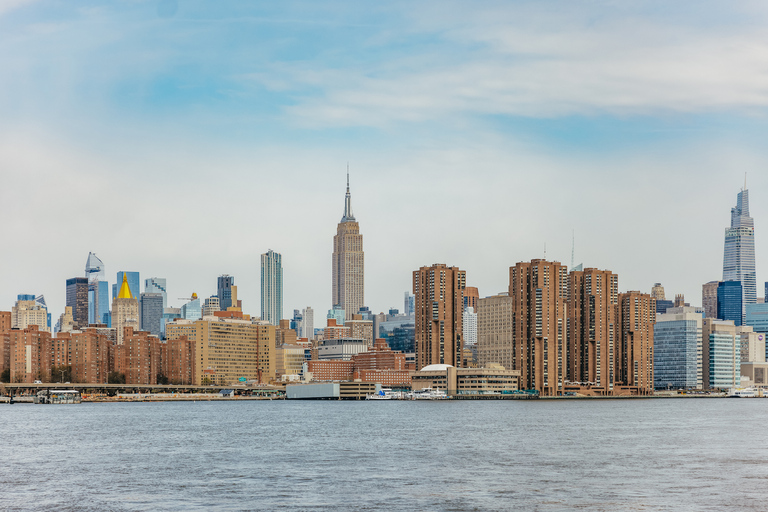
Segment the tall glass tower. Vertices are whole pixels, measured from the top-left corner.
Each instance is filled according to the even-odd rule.
[[[106,319],[109,315],[109,295],[104,263],[94,253],[90,252],[89,253],[85,268],[85,275],[88,280],[88,323],[107,323]]]
[[[754,223],[753,218],[749,216],[749,200],[747,186],[738,194],[736,207],[731,209],[731,225],[725,231],[723,274],[723,281],[740,281],[742,285],[742,325],[745,321],[746,309],[746,304],[756,304],[756,279],[755,266]]]
[[[281,254],[270,249],[268,252],[261,255],[261,320],[267,321],[273,325],[279,325],[282,318],[283,296],[283,270],[281,260]]]

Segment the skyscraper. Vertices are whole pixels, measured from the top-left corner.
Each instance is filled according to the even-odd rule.
[[[167,307],[167,289],[166,278],[161,278],[153,277],[151,278],[145,279],[145,293],[157,293],[161,294],[163,301],[163,308]]]
[[[359,231],[359,225],[352,212],[349,184],[349,175],[347,172],[347,184],[344,214],[337,228],[337,233],[333,238],[332,271],[332,307],[345,310],[345,319],[351,320],[364,304],[364,263],[363,238]]]
[[[139,308],[138,299],[132,295],[128,281],[128,277],[127,273],[123,273],[121,286],[117,296],[113,299],[112,306],[112,326],[116,328],[117,336],[117,344],[123,344],[125,327],[131,327],[135,330],[139,331]]]
[[[510,268],[509,295],[513,299],[514,351],[514,368],[521,371],[520,385],[521,389],[536,389],[544,396],[555,396],[562,392],[564,377],[564,366],[566,343],[566,309],[568,282],[567,267],[558,262],[551,262],[539,259],[535,259],[530,262],[521,262]]]
[[[619,294],[617,320],[618,327],[616,357],[617,362],[616,377],[617,384],[637,388],[639,394],[651,394],[654,389],[654,326],[656,318],[655,300],[649,295],[635,290]]]
[[[717,307],[717,312],[716,319],[733,321],[736,326],[743,325],[742,318],[746,321],[746,313],[743,304],[743,290],[742,283],[735,281],[726,281],[719,283],[716,293]],[[744,317],[742,317],[742,311],[744,311]]]
[[[154,335],[159,337],[162,333],[163,301],[163,296],[159,293],[153,293],[145,292],[140,295],[140,318],[141,330],[149,332]]]
[[[592,382],[597,387],[611,392],[616,378],[615,372],[617,360],[617,342],[615,334],[617,330],[618,276],[610,271],[588,268],[581,271],[573,271],[569,274],[567,356],[565,373],[567,379],[573,382]]]
[[[702,389],[703,363],[702,357],[709,357],[702,353],[702,313],[691,307],[681,308],[669,308],[664,314],[658,314],[654,325],[653,352],[654,385],[655,389]]]
[[[463,293],[466,286],[466,272],[456,267],[449,267],[444,264],[435,264],[429,267],[423,267],[413,272],[413,290],[415,297],[415,328],[416,368],[420,371],[423,367],[433,364],[446,364],[458,367],[462,367],[463,301]]]
[[[749,215],[749,197],[745,182],[745,187],[737,196],[737,206],[731,209],[731,225],[725,231],[723,274],[723,281],[739,281],[742,285],[741,323],[745,321],[746,305],[756,303],[755,247],[754,242],[754,221]]]
[[[234,277],[226,274],[218,276],[217,285],[219,304],[221,311],[227,311],[228,307],[237,306],[235,302],[233,305],[232,294],[232,288],[234,285]]]
[[[128,285],[129,286],[132,297],[137,299],[140,295],[140,273],[131,271],[119,271],[116,275],[116,284],[112,285],[112,296],[113,300],[118,296],[121,289],[124,275],[126,276]]]
[[[312,308],[309,306],[302,311],[301,337],[307,338],[309,340],[314,340],[314,313]]]
[[[88,314],[88,279],[84,277],[77,277],[66,280],[66,306],[72,307],[74,321],[77,328],[86,327],[89,321]]]
[[[88,281],[88,323],[106,323],[109,315],[109,295],[104,263],[94,253],[90,252],[89,253],[85,268],[85,275]]]
[[[261,255],[261,320],[267,321],[273,325],[278,325],[282,318],[283,296],[283,270],[281,262],[282,258],[280,253],[277,253],[270,249],[268,252]]]
[[[717,318],[717,291],[720,281],[711,281],[702,285],[702,306],[704,310],[705,318]]]

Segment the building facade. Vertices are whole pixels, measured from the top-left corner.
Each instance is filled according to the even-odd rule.
[[[655,386],[654,359],[654,328],[656,321],[656,309],[655,300],[649,294],[645,294],[638,291],[630,291],[619,295],[617,321],[618,329],[616,355],[617,364],[616,375],[616,384],[621,387],[630,388],[632,393],[641,394],[652,394]]]
[[[333,240],[332,267],[332,306],[345,310],[345,319],[350,320],[364,305],[364,261],[363,238],[359,231],[359,225],[352,212],[349,185],[349,176],[347,173],[347,184],[344,214],[337,228],[337,232]]]
[[[741,283],[742,289],[742,298],[741,302],[742,308],[740,325],[744,322],[746,314],[746,305],[756,303],[756,284],[754,230],[754,222],[749,213],[749,196],[746,187],[737,196],[737,205],[731,209],[731,218],[730,227],[725,230],[725,235],[723,269],[723,281],[737,281]]]
[[[19,329],[25,329],[32,325],[37,325],[40,331],[49,331],[48,324],[48,314],[47,309],[34,300],[24,300],[21,295],[12,308],[11,315],[11,320],[12,328]]]
[[[462,363],[461,351],[463,347],[463,293],[466,286],[466,272],[456,267],[449,267],[444,264],[435,264],[429,267],[422,267],[413,273],[413,292],[415,296],[415,332],[416,364],[419,369],[432,364],[445,364],[460,367]]]
[[[744,321],[745,319],[745,311],[742,304],[743,298],[743,290],[742,283],[737,281],[723,281],[718,284],[717,293],[717,315],[713,318],[732,321],[737,325],[742,325],[742,313],[744,310]]]
[[[76,277],[66,280],[66,306],[72,307],[73,315],[75,324],[78,328],[87,326],[89,322],[88,313],[88,279],[84,277]]]
[[[478,301],[477,325],[477,353],[478,365],[482,367],[495,362],[506,368],[512,368],[515,363],[514,342],[514,329],[513,320],[514,307],[512,298],[506,292],[501,294],[482,298]]]
[[[737,327],[733,321],[707,319],[703,321],[702,335],[704,359],[703,370],[703,379],[706,386],[710,389],[722,389],[736,387],[740,385],[741,345],[741,338]]]
[[[478,338],[478,316],[475,307],[467,306],[464,310],[462,319],[463,331],[463,339],[465,347],[476,347]]]
[[[273,325],[278,325],[279,321],[283,318],[283,271],[281,254],[270,249],[268,252],[261,255],[261,319],[268,322]]]
[[[702,313],[691,307],[669,308],[665,314],[657,314],[654,329],[653,349],[654,385],[655,389],[701,389],[705,383],[703,379],[703,357],[709,357],[703,353],[702,338]]]
[[[162,294],[145,292],[140,295],[140,327],[142,331],[146,331],[155,336],[159,337],[162,335],[163,299]]]
[[[120,290],[117,296],[113,299],[112,308],[112,327],[116,329],[117,335],[117,344],[123,344],[124,327],[130,327],[136,331],[140,331],[139,304],[137,299],[133,296],[128,283],[128,276],[124,274]]]
[[[145,293],[158,293],[162,296],[163,304],[163,308],[167,308],[167,282],[166,278],[151,277],[151,278],[145,279]]]
[[[704,318],[717,318],[717,293],[720,281],[711,281],[702,285],[702,306],[704,310]]]
[[[510,268],[509,295],[513,300],[514,350],[515,356],[511,370],[518,370],[520,374],[520,388],[525,389],[534,389],[544,396],[554,396],[561,393],[565,377],[566,340],[567,332],[566,317],[568,281],[567,267],[558,262],[551,262],[539,259],[535,259],[530,262],[521,262]]]
[[[234,277],[226,274],[225,274],[218,277],[217,282],[217,294],[219,301],[219,306],[221,311],[226,311],[231,307],[237,307],[237,303],[233,301],[233,296],[232,289],[234,286]]]

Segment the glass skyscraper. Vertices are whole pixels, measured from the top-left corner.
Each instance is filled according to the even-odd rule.
[[[167,308],[167,287],[165,278],[160,278],[154,277],[152,278],[145,279],[145,293],[158,293],[162,295],[163,303],[163,308]]]
[[[654,326],[654,388],[659,389],[701,389],[703,376],[702,357],[702,313],[691,307],[668,308],[666,313],[657,315],[657,320]]]
[[[228,308],[237,305],[232,303],[232,286],[234,286],[234,277],[225,274],[218,277],[217,284],[217,294],[221,311],[227,311]]]
[[[727,281],[718,283],[717,294],[717,319],[724,320],[732,320],[736,326],[742,325],[742,311],[746,309],[742,307],[743,295],[741,282],[736,281]]]
[[[749,215],[749,202],[748,191],[746,187],[738,194],[736,207],[731,209],[731,225],[725,231],[723,274],[723,281],[741,281],[742,291],[741,318],[740,324],[744,324],[746,313],[746,305],[756,303],[755,247],[754,242],[754,221]]]
[[[109,317],[109,307],[110,301],[104,263],[94,253],[90,252],[89,253],[85,268],[85,275],[88,280],[88,323],[96,324],[99,323],[107,324]]]
[[[129,271],[127,272],[121,271],[117,272],[116,283],[112,287],[112,297],[113,301],[118,295],[123,281],[123,275],[126,275],[129,288],[132,296],[136,298],[140,297],[140,276],[139,272],[133,272]]]
[[[278,325],[282,318],[283,298],[283,270],[281,260],[281,254],[277,253],[270,249],[268,252],[261,255],[261,320],[267,321],[273,325]]]

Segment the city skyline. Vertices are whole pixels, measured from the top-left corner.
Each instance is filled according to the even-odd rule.
[[[432,17],[429,3],[418,8],[395,2],[370,10],[324,2],[298,11],[296,5],[205,8],[184,2],[168,17],[149,2],[53,8],[50,3],[21,1],[0,7],[0,57],[6,65],[0,76],[0,162],[5,180],[0,203],[3,239],[24,244],[23,252],[10,243],[0,248],[0,304],[8,311],[19,294],[45,295],[54,320],[64,311],[64,280],[81,275],[83,259],[91,250],[103,260],[110,285],[119,270],[166,278],[172,306],[194,291],[204,298],[215,293],[218,275],[235,275],[245,311],[255,315],[260,311],[258,256],[270,247],[284,255],[284,312],[311,306],[319,319],[331,307],[329,262],[347,160],[355,187],[355,213],[364,223],[366,258],[366,305],[376,312],[398,306],[414,269],[440,262],[466,269],[468,283],[486,297],[503,291],[509,266],[540,257],[568,264],[574,231],[576,263],[617,273],[621,290],[649,291],[654,282],[698,305],[703,283],[722,278],[722,230],[747,171],[756,228],[757,289],[767,280],[768,239],[761,234],[768,221],[768,151],[765,147],[767,93],[761,65],[768,38],[762,29],[768,10],[758,4],[692,9],[685,2],[662,8],[597,4],[579,11],[565,3],[557,16],[542,6],[493,4],[481,10],[460,6]],[[206,209],[219,202],[221,193],[228,209],[211,216]],[[231,30],[242,35],[235,48],[225,41]]]

